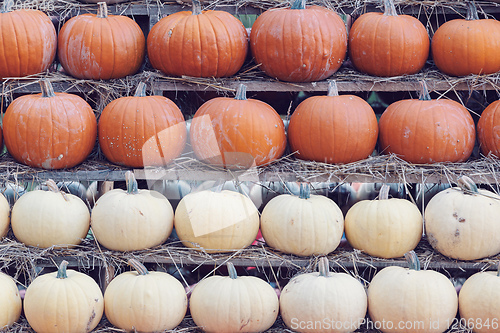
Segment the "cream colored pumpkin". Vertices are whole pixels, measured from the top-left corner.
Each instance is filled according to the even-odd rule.
[[[129,251],[145,249],[163,244],[172,232],[174,215],[172,207],[168,199],[158,192],[147,190],[138,190],[137,182],[132,172],[126,171],[127,191],[120,189],[114,189],[103,194],[97,201],[91,213],[91,225],[93,233],[99,243],[110,250],[123,251]]]
[[[179,203],[175,212],[175,227],[177,235],[185,246],[209,252],[225,252],[245,248],[252,244],[256,237],[259,229],[259,213],[252,201],[244,195],[237,192],[225,190],[218,192],[204,190],[186,195]]]
[[[335,202],[325,196],[317,195],[310,195],[310,189],[308,184],[301,184],[300,196],[283,194],[271,199],[264,207],[261,217],[261,232],[266,242],[269,246],[281,251],[301,256],[320,255],[325,255],[335,250],[340,243],[344,229],[344,218],[342,212]]]
[[[458,306],[458,299],[455,287],[445,275],[433,270],[420,270],[420,265],[414,251],[409,251],[408,256],[411,268],[405,268],[397,266],[390,266],[382,269],[372,279],[368,288],[368,311],[371,321],[383,332],[444,332],[454,322]]]
[[[458,182],[460,187],[449,188],[436,194],[429,202],[424,212],[425,222],[425,229],[428,241],[435,250],[451,258],[463,260],[474,260],[491,256],[500,252],[500,224],[498,220],[500,213],[500,196],[488,190],[478,189],[472,180],[464,175]]]
[[[17,321],[20,317],[22,309],[22,303],[18,288],[13,278],[8,275],[4,273],[0,272],[0,331],[3,328],[9,327]]]
[[[353,205],[348,211],[345,218],[345,228],[346,238],[352,247],[373,256],[384,258],[394,258],[403,256],[407,252],[414,249],[420,241],[423,230],[423,217],[416,205],[405,199],[393,198],[389,199],[388,196],[390,187],[384,184],[380,191],[378,200],[366,200],[360,201]]]
[[[135,259],[130,259],[129,264],[136,270],[119,274],[108,285],[104,294],[105,314],[107,319],[115,326],[126,331],[149,332],[158,332],[173,329],[180,324],[187,311],[187,296],[184,288],[180,282],[169,274],[164,272],[150,272]]]
[[[6,236],[9,230],[10,222],[10,212],[11,210],[10,205],[8,201],[4,195],[2,195],[4,194],[0,195],[0,239]]]
[[[104,310],[104,302],[102,293],[97,283],[88,275],[72,270],[67,270],[68,261],[62,261],[57,272],[49,273],[37,276],[27,288],[24,300],[24,312],[29,325],[38,333],[75,333],[90,332],[98,325]]]
[[[72,247],[81,243],[82,239],[85,238],[88,232],[90,223],[90,215],[88,207],[79,197],[59,191],[54,181],[50,180],[46,182],[50,191],[36,190],[27,192],[20,197],[15,203],[12,209],[11,222],[12,229],[15,236],[19,241],[27,245],[43,248],[54,246],[55,248]]]
[[[495,271],[487,271],[475,273],[466,280],[460,290],[459,297],[459,303],[460,323],[462,327],[467,327],[479,333],[499,332],[500,326],[500,270]]]
[[[318,266],[320,272],[309,273],[297,275],[289,281],[280,294],[280,314],[287,327],[297,332],[321,332],[325,333],[336,332],[355,332],[364,321],[367,310],[367,295],[364,287],[357,279],[345,273],[330,273],[327,257],[321,257]]]
[[[228,265],[229,276],[221,276],[215,275],[205,278],[196,285],[190,297],[190,311],[193,321],[206,332],[213,333],[256,332],[261,332],[270,328],[276,320],[279,310],[279,302],[275,290],[266,282],[258,277],[248,276],[238,277],[234,266],[229,261]]]

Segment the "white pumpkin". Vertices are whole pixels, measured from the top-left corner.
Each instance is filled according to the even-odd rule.
[[[9,230],[10,222],[10,213],[11,209],[8,201],[5,196],[0,194],[0,239],[6,236]]]
[[[9,327],[16,322],[20,318],[22,307],[22,303],[18,288],[13,278],[8,275],[4,273],[0,272],[0,330],[3,328]]]

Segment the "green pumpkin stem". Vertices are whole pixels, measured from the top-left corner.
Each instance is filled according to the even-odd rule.
[[[336,82],[335,80],[330,80],[328,83],[328,87],[327,96],[339,96],[337,83]]]
[[[242,84],[241,83],[238,87],[236,94],[234,99],[239,100],[247,100],[246,93],[247,89],[246,85]]]
[[[308,183],[300,183],[299,198],[302,199],[309,199],[310,197],[310,184]]]
[[[409,269],[419,271],[420,269],[420,262],[416,253],[412,250],[404,254],[406,259],[409,266]]]
[[[146,84],[143,82],[139,82],[138,86],[137,87],[135,92],[134,97],[146,97]]]
[[[479,18],[476,7],[473,1],[469,1],[466,3],[467,9],[466,21],[467,20],[479,20]]]
[[[60,263],[57,273],[56,278],[61,279],[66,279],[67,277],[67,271],[68,261],[64,260]]]
[[[322,256],[319,260],[318,266],[319,276],[328,277],[330,269],[329,268],[329,261],[326,256]]]
[[[232,279],[237,279],[237,274],[236,270],[234,266],[231,262],[227,262],[226,266],[229,274],[229,277]]]
[[[13,5],[14,7],[14,0],[5,0],[3,3],[3,5],[0,11],[1,13],[5,13],[13,11],[12,10]]]
[[[108,10],[106,2],[98,2],[97,17],[100,18],[107,18],[108,16]]]
[[[66,201],[69,201],[69,199],[66,194],[65,192],[59,190],[58,186],[57,185],[54,180],[50,179],[45,182],[48,189],[52,192],[56,193],[60,193]]]
[[[458,186],[465,192],[467,193],[471,193],[475,194],[478,193],[478,188],[477,186],[472,179],[467,176],[461,176],[457,181]]]
[[[423,80],[421,81],[419,81],[421,88],[419,100],[432,100],[430,96],[426,82]]]
[[[384,184],[381,188],[379,192],[378,200],[388,200],[389,198],[390,186],[386,184]]]
[[[393,0],[384,0],[384,15],[389,16],[398,16]]]
[[[145,275],[149,274],[149,273],[146,267],[136,259],[129,259],[127,263],[134,269],[138,272],[139,275]]]
[[[135,194],[139,193],[137,180],[136,179],[132,171],[131,172],[130,170],[125,173],[125,176],[127,191],[128,194]]]
[[[292,9],[305,9],[306,7],[306,0],[294,0],[292,5],[291,8]]]
[[[192,15],[200,15],[202,12],[202,6],[200,1],[198,0],[192,0]]]
[[[49,80],[43,79],[39,81],[40,87],[41,87],[42,97],[46,97],[48,98],[55,97],[55,94],[52,86]]]

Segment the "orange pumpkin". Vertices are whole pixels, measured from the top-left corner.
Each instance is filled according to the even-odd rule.
[[[330,76],[339,69],[345,58],[347,47],[347,32],[344,22],[336,12],[327,8],[316,6],[305,7],[305,0],[296,0],[290,8],[279,8],[267,10],[259,16],[253,24],[250,36],[250,47],[256,62],[267,75],[284,81],[297,82],[303,82],[320,81]]]
[[[140,82],[134,96],[118,98],[107,105],[103,110],[99,118],[99,143],[103,153],[107,159],[114,163],[131,167],[137,167],[165,165],[180,155],[186,145],[187,133],[184,118],[180,110],[174,102],[164,96],[145,96],[146,85]]]
[[[15,99],[7,108],[3,121],[3,131],[5,144],[10,154],[18,161],[27,165],[47,169],[53,169],[70,168],[84,161],[90,153],[95,145],[97,128],[96,118],[90,105],[79,96],[65,93],[55,93],[49,81],[43,79],[40,83],[43,93],[34,95],[24,95]]]
[[[234,99],[226,97],[217,97],[206,102],[198,109],[193,118],[190,127],[190,139],[193,150],[198,159],[213,165],[231,168],[244,168],[261,165],[272,162],[283,155],[286,145],[286,136],[283,122],[278,114],[270,105],[258,100],[246,98],[246,86],[241,83]]]
[[[8,4],[12,1],[4,1],[4,5],[0,14],[0,78],[13,77],[20,77],[34,74],[46,71],[53,62],[55,57],[57,45],[57,39],[55,27],[48,16],[40,10],[26,10],[22,9],[11,11]]]
[[[425,27],[417,18],[407,15],[397,15],[393,0],[384,0],[385,8],[384,13],[370,12],[361,15],[353,24],[349,33],[349,56],[354,66],[360,71],[371,75],[382,76],[394,76],[417,73],[422,69],[429,55],[430,41]]]
[[[290,119],[288,130],[288,137],[290,146],[300,159],[329,163],[348,163],[367,158],[373,151],[377,142],[378,134],[378,127],[376,115],[370,105],[362,99],[354,95],[345,95],[339,96],[335,80],[330,82],[327,96],[316,96],[308,98],[299,104]]]
[[[425,83],[423,83],[423,89],[420,99],[406,99],[395,102],[388,106],[380,118],[379,123],[379,141],[382,152],[387,153],[394,153],[404,160],[413,163],[461,162],[468,159],[472,152],[475,142],[475,127],[473,119],[467,109],[456,101],[444,99],[432,100],[427,90]]]
[[[490,153],[500,158],[500,100],[497,100],[488,105],[482,113],[480,118],[477,124],[477,131],[478,139],[480,146],[481,152],[486,156]]]
[[[494,19],[479,19],[475,6],[473,1],[466,1],[468,7],[466,19],[456,19],[448,21],[441,25],[436,31],[432,38],[432,42],[431,47],[433,60],[438,69],[446,74],[456,76],[463,76],[471,74],[490,74],[500,71],[500,22]]]
[[[108,15],[106,3],[100,1],[97,14],[84,14],[73,17],[64,24],[59,33],[59,41],[58,54],[62,67],[72,76],[83,79],[106,79],[120,78],[134,74],[138,71],[143,62],[145,54],[145,37],[139,25],[129,17],[118,15]]]
[[[169,75],[180,76],[184,75],[196,77],[225,77],[234,75],[242,66],[248,53],[248,36],[244,25],[236,18],[227,12],[215,10],[201,11],[201,3],[197,0],[192,0],[194,10],[178,12],[165,17],[154,25],[148,35],[148,57],[153,67]]]

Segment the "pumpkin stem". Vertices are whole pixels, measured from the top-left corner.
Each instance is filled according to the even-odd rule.
[[[306,7],[306,0],[294,0],[293,5],[292,3],[291,9],[305,9]]]
[[[390,188],[390,186],[386,184],[384,184],[381,188],[379,192],[378,200],[388,200],[389,196]]]
[[[227,262],[227,264],[226,265],[228,270],[229,276],[232,279],[237,279],[237,274],[236,270],[234,266],[231,262]]]
[[[246,93],[247,88],[246,85],[242,84],[241,83],[238,87],[235,97],[236,100],[247,100]]]
[[[393,0],[384,0],[384,15],[389,16],[398,16]]]
[[[497,266],[497,274],[496,275],[500,277],[500,261]]]
[[[146,97],[146,84],[144,82],[140,82],[137,87],[135,92],[134,97]]]
[[[466,20],[479,20],[479,15],[478,17],[477,9],[473,1],[469,1],[466,3],[467,7],[467,11]]]
[[[318,266],[319,276],[328,277],[330,269],[329,268],[329,260],[324,256],[322,256],[319,260]]]
[[[49,97],[47,98],[55,97],[55,94],[52,86],[49,80],[45,79],[43,79],[39,81],[42,93],[42,97]]]
[[[128,194],[137,194],[139,193],[138,188],[137,180],[136,180],[134,175],[132,171],[128,170],[125,174],[125,176],[127,191]]]
[[[419,100],[432,100],[430,96],[426,82],[423,80],[421,81],[419,81],[421,88]]]
[[[149,274],[149,273],[146,267],[137,260],[135,259],[129,259],[127,263],[139,273],[139,275],[145,275]]]
[[[336,82],[335,80],[330,80],[328,83],[328,87],[327,96],[339,96],[337,83]]]
[[[6,13],[12,11],[12,8],[14,4],[14,0],[5,0],[3,4],[2,9],[0,11],[2,13]]]
[[[200,15],[202,12],[202,6],[200,1],[198,0],[192,0],[192,15]]]
[[[309,199],[310,197],[310,184],[308,183],[302,183],[300,184],[299,197],[301,199]]]
[[[50,179],[46,181],[46,185],[50,191],[61,194],[65,200],[65,201],[69,201],[69,199],[66,194],[65,192],[59,190],[58,186],[57,185],[54,180]]]
[[[405,257],[409,266],[409,269],[412,269],[418,271],[420,270],[420,262],[418,258],[418,257],[414,251],[415,250],[412,250],[404,254]]]
[[[97,18],[107,18],[108,16],[108,10],[106,2],[100,2],[96,3],[98,4],[97,14]]]
[[[478,193],[478,189],[477,186],[472,179],[467,176],[461,176],[457,181],[458,186],[465,192],[474,193],[472,194]]]
[[[67,277],[67,271],[68,261],[64,260],[60,263],[57,273],[56,278],[61,279],[66,279]]]

